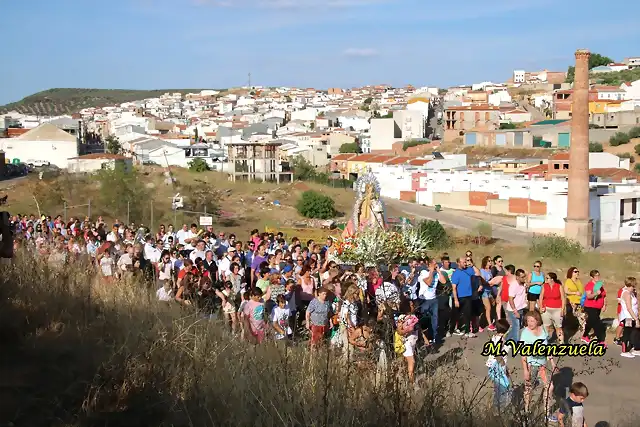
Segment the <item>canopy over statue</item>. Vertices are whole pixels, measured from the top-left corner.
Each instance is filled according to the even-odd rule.
[[[374,228],[386,229],[386,221],[384,204],[380,198],[380,185],[377,179],[370,169],[367,172],[357,179],[355,187],[357,193],[357,197],[354,204],[353,213],[347,224],[343,233],[343,237],[352,236],[365,229]]]

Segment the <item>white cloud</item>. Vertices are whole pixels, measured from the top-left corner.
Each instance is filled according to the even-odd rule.
[[[360,58],[377,56],[380,53],[376,49],[370,48],[348,48],[343,51],[343,55],[351,57],[362,57]]]

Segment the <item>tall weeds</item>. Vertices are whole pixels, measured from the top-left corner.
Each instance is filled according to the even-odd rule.
[[[0,388],[0,418],[19,426],[379,426],[509,426],[511,417],[507,413],[494,414],[483,383],[473,387],[455,365],[453,355],[445,355],[436,362],[422,364],[419,374],[422,378],[418,391],[404,383],[404,373],[394,369],[404,365],[395,363],[380,383],[376,384],[374,368],[343,362],[332,352],[320,351],[312,354],[304,347],[280,346],[270,342],[255,348],[232,338],[219,322],[201,319],[195,312],[154,300],[153,291],[140,283],[105,284],[95,280],[88,264],[78,262],[60,269],[53,269],[27,254],[20,254],[14,265],[2,271],[0,279],[0,316],[2,349],[0,371],[5,387]]]

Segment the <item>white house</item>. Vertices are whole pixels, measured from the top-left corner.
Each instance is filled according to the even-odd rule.
[[[68,159],[68,171],[72,173],[90,173],[105,169],[114,169],[117,165],[121,166],[126,170],[130,170],[132,166],[132,159],[121,155],[106,153],[93,153]]]
[[[640,100],[640,79],[635,81],[628,84],[624,82],[621,86],[621,90],[622,89],[626,92],[625,99],[630,100]]]
[[[49,123],[45,123],[15,138],[0,139],[0,149],[5,152],[6,159],[18,159],[19,162],[30,162],[33,160],[43,160],[61,168],[67,168],[69,158],[77,157],[79,154],[77,138]]]
[[[513,80],[514,84],[520,84],[525,83],[525,77],[526,73],[525,70],[514,70],[513,75]]]

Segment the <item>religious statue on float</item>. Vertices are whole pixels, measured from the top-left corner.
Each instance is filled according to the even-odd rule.
[[[357,180],[355,186],[357,197],[354,205],[352,217],[349,220],[343,234],[343,237],[352,236],[365,229],[377,228],[386,229],[385,207],[380,197],[380,185],[374,174],[369,170]]]

